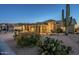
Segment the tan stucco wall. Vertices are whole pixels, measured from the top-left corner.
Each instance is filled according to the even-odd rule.
[[[22,25],[22,26],[15,26],[14,29],[16,28],[16,29],[20,29],[23,30],[23,32],[28,32],[27,28],[29,28],[29,32],[38,32],[38,33],[43,34],[44,33],[44,34],[51,33],[51,30],[55,31],[56,28],[56,22],[55,21],[49,22],[47,24],[40,24],[40,25],[38,25],[36,24],[36,25],[28,25],[26,24],[26,25]],[[28,27],[27,27],[28,26]]]
[[[51,30],[54,31],[56,30],[56,23],[54,22],[48,22],[48,27],[47,25],[48,31],[47,29],[48,33],[51,33]]]

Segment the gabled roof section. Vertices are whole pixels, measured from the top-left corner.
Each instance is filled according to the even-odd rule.
[[[18,23],[15,25],[21,25],[19,26],[24,25],[39,25],[43,24],[47,25],[48,22],[51,22],[56,20],[49,19],[49,20],[41,22],[31,23]]]
[[[62,23],[62,20],[58,20],[57,22],[56,20],[56,24],[58,24]]]
[[[44,22],[49,22],[54,21],[56,20],[50,19]]]

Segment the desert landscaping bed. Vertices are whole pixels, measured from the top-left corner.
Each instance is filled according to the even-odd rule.
[[[36,47],[25,47],[23,48],[17,47],[15,40],[10,40],[6,41],[6,42],[14,52],[16,55],[37,55],[38,53],[38,48]]]
[[[18,48],[14,39],[13,38],[13,34],[11,33],[7,33],[5,34],[0,34],[0,38],[4,39],[4,40],[8,45],[15,53],[17,55],[37,55],[38,53],[38,47],[30,47]],[[64,43],[65,45],[70,46],[71,46],[74,52],[71,54],[75,54],[75,55],[79,54],[79,44],[76,43],[76,42],[69,38],[69,36],[61,35],[58,36],[59,41],[61,39]],[[54,35],[55,36],[51,36],[51,37],[56,38],[58,37]],[[75,36],[78,37],[79,35]],[[71,35],[72,37],[74,36],[72,35]]]

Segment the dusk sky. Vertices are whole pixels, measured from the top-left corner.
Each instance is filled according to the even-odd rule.
[[[6,4],[8,5],[4,4],[0,4],[0,23],[20,23],[18,22],[23,23],[28,23],[29,22],[30,23],[35,22],[39,22],[51,19],[56,20],[61,20],[61,12],[63,8],[65,10],[66,5],[64,4]],[[78,24],[79,22],[79,5],[75,4],[77,5],[70,5],[70,7],[71,17],[72,15],[74,19],[75,18]]]

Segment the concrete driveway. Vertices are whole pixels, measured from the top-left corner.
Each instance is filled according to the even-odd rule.
[[[15,54],[12,50],[8,45],[6,42],[7,39],[10,38],[8,34],[8,38],[6,34],[2,33],[1,35],[0,33],[0,54],[5,55],[15,55]]]

